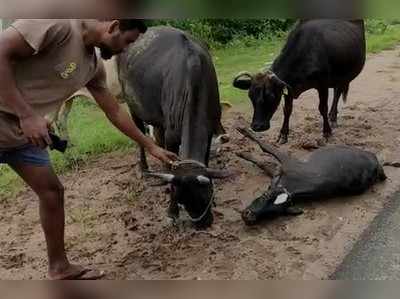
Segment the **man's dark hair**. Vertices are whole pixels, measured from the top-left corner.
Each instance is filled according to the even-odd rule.
[[[141,32],[139,33],[145,33],[147,30],[147,26],[144,19],[119,19],[120,24],[119,27],[120,31],[123,32],[135,29],[137,29]]]

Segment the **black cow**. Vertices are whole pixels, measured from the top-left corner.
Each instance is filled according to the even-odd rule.
[[[317,89],[319,93],[320,104],[319,109],[323,119],[323,134],[327,138],[333,134],[328,117],[328,106],[329,88],[334,88],[334,99],[329,116],[333,126],[337,125],[338,102],[341,96],[346,101],[350,83],[359,75],[364,66],[366,58],[366,47],[364,21],[360,20],[355,21],[320,19],[300,21],[289,36],[286,44],[281,53],[273,63],[270,70],[254,75],[247,72],[241,72],[234,80],[233,85],[237,88],[249,91],[249,96],[255,109],[251,127],[255,131],[267,131],[270,127],[270,121],[277,109],[283,95],[285,99],[284,116],[284,122],[278,142],[287,143],[289,131],[289,121],[293,108],[293,100],[298,98],[302,93],[310,89]]]
[[[123,93],[136,124],[145,132],[145,123],[153,126],[158,144],[179,155],[181,161],[174,165],[169,173],[149,173],[172,185],[171,201],[168,215],[176,219],[179,215],[178,204],[182,204],[196,225],[201,228],[210,226],[214,220],[211,210],[213,198],[213,188],[212,179],[224,177],[226,173],[208,169],[211,142],[213,135],[224,133],[221,123],[221,109],[217,78],[212,59],[206,46],[186,33],[170,27],[152,27],[143,36],[118,57],[118,71]],[[148,169],[145,154],[141,148],[141,165],[144,170]]]
[[[306,161],[301,161],[280,152],[276,148],[261,142],[249,129],[238,129],[242,134],[257,143],[263,151],[270,154],[280,162],[281,166],[276,170],[271,170],[271,165],[257,159],[246,153],[237,154],[241,157],[256,164],[272,177],[272,182],[267,192],[258,198],[247,208],[242,213],[242,217],[246,224],[252,225],[263,219],[275,217],[282,215],[297,215],[303,212],[292,206],[299,200],[312,200],[343,196],[357,195],[366,191],[375,183],[386,180],[386,176],[382,167],[374,154],[347,146],[329,146],[313,152]]]

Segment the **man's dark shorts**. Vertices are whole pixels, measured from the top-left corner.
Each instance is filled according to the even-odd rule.
[[[42,149],[33,145],[27,145],[17,148],[4,150],[0,149],[0,164],[7,164],[11,166],[16,165],[30,165],[42,167],[49,166],[50,164],[50,160],[48,151],[46,149]]]

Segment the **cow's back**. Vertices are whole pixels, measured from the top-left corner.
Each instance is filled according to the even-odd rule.
[[[283,77],[292,76],[291,81],[295,82],[308,79],[325,80],[324,83],[333,87],[338,84],[352,81],[362,70],[364,66],[366,57],[366,50],[364,22],[360,20],[321,19],[301,20],[289,36],[286,44],[281,54],[275,62],[273,68],[278,73],[283,73]]]
[[[217,80],[211,58],[205,45],[194,39],[186,33],[174,28],[161,26],[151,28],[135,43],[130,46],[119,58],[119,76],[125,97],[129,106],[139,118],[150,124],[163,127],[167,121],[172,122],[180,116],[165,115],[171,111],[177,111],[189,84],[193,82],[204,85],[213,96],[209,98],[215,111],[220,111]],[[172,124],[178,126],[181,124]]]

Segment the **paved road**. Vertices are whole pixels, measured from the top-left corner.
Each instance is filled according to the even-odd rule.
[[[400,192],[394,195],[394,196],[380,215],[376,218],[350,253],[346,258],[341,266],[339,266],[336,273],[330,278],[344,280],[385,280],[389,279],[394,280],[400,279]]]

